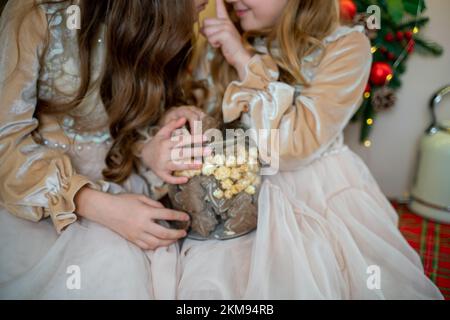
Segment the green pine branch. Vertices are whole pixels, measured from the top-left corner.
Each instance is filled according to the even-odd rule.
[[[412,29],[417,26],[418,27],[422,27],[426,25],[430,20],[430,18],[428,17],[420,17],[420,18],[405,22],[397,26],[401,30]]]
[[[418,36],[415,36],[416,48],[417,49],[418,49],[420,53],[425,54],[430,54],[434,56],[440,56],[442,55],[444,50],[443,47],[438,44],[437,43],[426,40]]]
[[[386,41],[386,34],[391,33],[395,37],[398,31],[411,31],[416,27],[423,28],[430,22],[430,18],[421,16],[428,9],[424,0],[354,0],[359,12],[365,12],[370,5],[378,5],[381,9],[381,19],[382,29],[377,32],[376,38],[372,40],[372,45],[380,49],[373,54],[373,62],[386,62],[393,66],[394,60],[388,60],[387,55],[381,48],[392,54],[397,58],[404,53],[407,40],[399,41],[396,39],[392,42]],[[373,127],[367,123],[367,119],[376,117],[376,112],[373,107],[371,98],[364,100],[358,111],[351,120],[354,121],[361,121],[361,126],[360,139],[363,144],[369,137]],[[443,48],[438,44],[414,34],[413,37],[416,44],[416,53],[437,56],[443,55]],[[395,90],[399,89],[402,85],[401,77],[407,69],[407,64],[410,54],[407,54],[394,71],[394,76],[387,86]]]

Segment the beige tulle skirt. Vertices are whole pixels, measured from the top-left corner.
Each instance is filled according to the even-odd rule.
[[[86,220],[78,220],[58,236],[48,219],[35,223],[16,218],[0,207],[0,299],[264,299],[442,299],[440,292],[424,274],[420,258],[404,239],[397,228],[397,215],[376,184],[363,162],[345,147],[339,152],[320,159],[302,170],[295,172],[284,172],[264,180],[259,201],[259,219],[257,231],[244,237],[232,240],[199,242],[188,239],[182,244],[181,251],[178,245],[145,252],[105,227]],[[104,191],[113,193],[128,192],[149,194],[148,183],[134,174],[124,186],[110,184]],[[87,162],[90,155],[77,162],[77,171],[94,179],[96,173],[101,172],[100,161]],[[72,281],[77,272],[79,277],[79,288],[74,288]],[[377,280],[373,280],[373,267],[379,271]]]
[[[0,207],[0,299],[175,299],[176,295],[179,248],[178,244],[152,251],[144,251],[107,228],[87,220],[80,220],[71,225],[58,236],[49,218],[37,223],[16,218]],[[101,177],[106,149],[96,148],[71,155],[72,162],[78,172],[96,181]],[[102,184],[103,191],[114,194],[121,193],[131,193],[151,195],[149,182],[140,175],[134,174],[122,185],[107,183]]]
[[[178,250],[176,246],[145,252],[101,225],[85,220],[72,224],[58,237],[49,220],[34,223],[16,218],[2,209],[0,213],[0,240],[2,244],[0,248],[0,299],[174,299],[176,287],[176,269]]]
[[[258,229],[251,234],[234,240],[202,242],[188,239],[183,244],[180,256],[180,276],[177,293],[179,299],[442,299],[442,295],[434,284],[426,277],[419,257],[402,236],[397,227],[398,216],[382,193],[363,162],[345,146],[337,152],[321,158],[303,169],[295,172],[283,172],[265,179],[260,193]]]

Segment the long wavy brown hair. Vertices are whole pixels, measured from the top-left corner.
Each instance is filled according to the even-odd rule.
[[[38,101],[38,112],[42,114],[64,115],[69,113],[77,107],[87,95],[93,80],[91,75],[93,46],[97,41],[101,25],[106,24],[106,57],[104,63],[105,67],[100,80],[100,95],[108,115],[110,132],[113,139],[113,144],[105,159],[106,165],[103,175],[108,180],[120,183],[128,178],[139,163],[135,148],[141,138],[139,131],[156,123],[166,108],[187,103],[189,99],[185,94],[184,86],[188,83],[187,72],[194,36],[193,26],[196,19],[196,12],[193,0],[77,0],[35,0],[35,5],[68,3],[64,10],[71,4],[79,4],[81,11],[81,28],[78,33],[78,38],[80,65],[80,86],[73,100],[64,103],[53,101]]]
[[[231,5],[226,5],[233,21],[243,35],[245,46],[253,53],[257,53],[252,45],[254,38],[261,37],[266,40],[269,53],[278,65],[280,72],[280,81],[293,85],[298,84],[308,85],[301,72],[303,58],[318,48],[323,48],[322,40],[331,33],[340,24],[339,0],[289,0],[278,22],[273,28],[264,30],[254,30],[243,33],[239,25],[239,19],[234,15]],[[228,84],[238,78],[237,71],[225,61],[223,55],[217,52],[211,64],[211,73],[214,85],[214,94],[218,97],[214,113],[219,118],[221,102]]]

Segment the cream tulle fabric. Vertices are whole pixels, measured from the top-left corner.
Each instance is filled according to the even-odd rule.
[[[1,199],[11,210],[0,208],[0,299],[100,299],[249,298],[328,299],[388,298],[441,299],[439,291],[425,276],[418,256],[408,245],[396,228],[396,214],[378,188],[364,164],[338,140],[334,140],[344,126],[357,101],[347,103],[348,93],[361,87],[350,82],[349,90],[332,91],[343,87],[326,81],[331,75],[322,74],[322,85],[313,86],[307,95],[299,96],[299,110],[304,106],[317,113],[295,113],[295,108],[280,104],[276,122],[259,113],[255,106],[268,108],[272,106],[265,93],[234,84],[230,88],[255,99],[251,107],[252,117],[246,117],[249,126],[282,124],[296,158],[309,157],[296,171],[285,171],[264,181],[261,192],[258,231],[245,237],[225,242],[185,240],[180,256],[177,245],[146,253],[111,231],[93,222],[77,220],[72,211],[74,194],[83,184],[90,183],[110,193],[131,192],[155,196],[153,188],[157,183],[148,171],[134,173],[123,186],[99,181],[109,143],[100,135],[90,133],[78,140],[52,122],[40,124],[49,145],[37,145],[29,136],[37,121],[33,116],[37,97],[55,97],[54,89],[74,89],[76,83],[76,51],[73,33],[64,29],[64,21],[52,6],[43,6],[24,23],[28,36],[18,42],[23,46],[23,63],[11,82],[1,78],[1,100],[0,153],[3,157],[1,171],[7,179],[1,181]],[[0,69],[11,70],[14,59],[6,60],[16,54],[13,40],[0,43],[0,50],[8,54],[0,56]],[[381,273],[381,289],[373,291],[367,288],[367,266],[379,265]],[[326,128],[324,137],[302,149],[301,141],[289,139],[303,136],[300,131],[320,132],[319,127]],[[38,59],[48,18],[53,15],[49,51],[40,66]],[[104,111],[96,99],[87,99],[85,107],[93,112],[91,119],[103,119]],[[72,290],[67,287],[72,265],[79,268],[81,289]],[[340,97],[342,111],[334,115],[323,106],[335,96]],[[227,111],[240,115],[239,95],[231,94]],[[285,85],[272,84],[273,93],[294,94],[294,90]],[[17,1],[10,1],[4,13],[21,12]],[[51,191],[55,193],[55,205],[50,207],[46,195]],[[282,147],[284,160],[291,160],[289,148]],[[327,99],[317,100],[323,89],[327,88]],[[335,52],[337,57],[349,50],[345,47]],[[12,39],[10,30],[1,34],[6,39]],[[321,126],[314,128],[314,119],[322,120]],[[337,76],[331,79],[337,83],[343,79]],[[53,219],[31,222],[48,216]],[[289,134],[294,126],[297,135]],[[50,168],[46,163],[59,164]],[[333,35],[329,42],[339,39]],[[335,126],[328,126],[335,119]]]
[[[177,282],[177,262],[179,254],[178,245],[145,252],[108,229],[91,221],[81,219],[71,224],[59,235],[55,231],[50,219],[43,220],[38,223],[17,218],[0,207],[0,282],[0,299],[175,299]],[[107,146],[94,145],[89,149],[84,143],[82,150],[70,155],[72,165],[76,168],[79,173],[95,181],[102,169]],[[102,191],[115,194],[124,192],[150,195],[148,181],[141,176],[134,173],[123,185],[101,182]],[[66,282],[71,278],[70,266],[79,266],[81,289],[70,290]]]
[[[215,241],[201,242],[190,240],[184,242],[181,254],[181,279],[179,283],[178,298],[185,299],[442,299],[439,290],[424,274],[419,256],[407,243],[397,228],[397,214],[383,195],[362,161],[345,146],[335,153],[325,156],[304,169],[293,172],[284,172],[266,179],[262,187],[259,203],[259,218],[257,231],[245,237],[223,242]],[[368,286],[370,266],[379,266],[381,283],[380,290],[370,290]]]
[[[111,143],[108,130],[75,131],[80,123],[73,124],[68,117],[61,127],[55,119],[34,118],[38,98],[63,99],[65,93],[75,92],[79,78],[77,64],[78,52],[75,32],[65,28],[65,3],[44,5],[32,9],[33,0],[21,1],[9,1],[2,15],[0,33],[0,254],[0,299],[174,299],[176,295],[178,246],[160,249],[154,252],[144,252],[108,229],[95,223],[78,219],[74,212],[73,196],[82,186],[88,184],[109,193],[127,192],[158,197],[160,182],[148,169],[142,168],[121,185],[101,181],[105,157]],[[98,90],[94,86],[78,111],[88,114],[83,125],[101,125],[105,117],[105,110],[98,98]],[[94,78],[102,68],[103,47],[100,39],[96,48]],[[67,283],[79,274],[70,274],[72,265],[80,272],[80,289],[71,290]],[[23,13],[27,13],[18,42],[21,49],[20,60],[16,46],[16,27]],[[40,145],[32,139],[31,132],[37,128],[37,124],[45,141]],[[47,27],[50,33],[48,50],[43,54],[43,50]],[[20,64],[15,71],[16,61]]]
[[[268,146],[280,154],[280,173],[265,177],[259,198],[258,227],[254,233],[234,240],[201,242],[190,240],[184,242],[180,256],[181,275],[177,296],[182,299],[443,299],[439,290],[424,274],[419,256],[408,244],[397,228],[397,214],[382,193],[364,163],[343,144],[342,131],[361,102],[371,65],[370,42],[362,33],[363,28],[340,27],[323,41],[327,49],[321,63],[314,68],[314,55],[305,59],[303,72],[311,86],[295,88],[278,81],[279,75],[276,65],[269,55],[256,55],[247,67],[247,76],[244,81],[231,83],[224,96],[223,109],[225,121],[240,120],[251,129],[279,129],[279,140],[271,143],[268,134],[255,136],[261,148]],[[379,288],[372,286],[375,274],[381,282]]]
[[[19,219],[0,208],[0,240],[2,244],[0,251],[0,299],[174,299],[176,287],[176,268],[178,251],[176,246],[145,252],[106,228],[88,221],[78,221],[72,224],[58,237],[48,219],[37,223]],[[69,273],[73,265],[79,267],[81,289],[70,289],[67,284],[73,274]]]

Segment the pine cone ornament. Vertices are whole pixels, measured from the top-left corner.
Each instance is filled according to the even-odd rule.
[[[397,100],[397,98],[395,92],[392,88],[387,87],[383,87],[373,92],[372,103],[373,108],[374,107],[375,111],[379,112],[388,110],[394,106]]]

